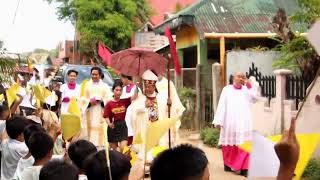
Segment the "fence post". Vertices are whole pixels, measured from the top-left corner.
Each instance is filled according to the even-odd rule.
[[[201,65],[198,64],[196,67],[196,107],[195,111],[194,126],[196,130],[200,130],[200,121],[202,121],[202,110],[204,111],[201,106],[201,68],[202,70]]]
[[[275,70],[274,73],[276,76],[276,99],[275,108],[277,128],[280,122],[280,129],[277,129],[277,133],[282,133],[282,132],[284,129],[285,124],[284,119],[284,104],[283,102],[286,98],[286,76],[292,74],[292,72],[291,70],[283,69],[277,69],[279,70]]]
[[[214,63],[212,66],[212,85],[213,103],[213,112],[215,113],[217,108],[218,102],[222,88],[221,85],[221,65],[218,63]]]
[[[174,70],[174,82],[176,86],[176,88],[182,88],[183,86],[183,73],[184,75],[183,71],[184,72],[182,68],[181,75],[179,76]]]

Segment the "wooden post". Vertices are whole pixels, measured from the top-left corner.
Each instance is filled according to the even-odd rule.
[[[196,104],[195,113],[194,122],[194,126],[196,130],[200,130],[200,122],[202,118],[201,115],[201,110],[202,112],[201,105],[201,65],[198,64],[196,68]]]
[[[225,39],[223,35],[221,38],[220,36],[220,56],[221,72],[221,84],[223,88],[226,84],[226,69],[225,54]]]

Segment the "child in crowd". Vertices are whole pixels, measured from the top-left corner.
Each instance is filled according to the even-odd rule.
[[[100,151],[90,155],[85,161],[84,166],[85,172],[88,178],[88,180],[108,180],[109,178],[109,172],[107,167],[106,158],[106,154],[104,150]],[[109,153],[111,168],[112,179],[117,180],[126,179],[129,177],[131,166],[129,159],[124,155],[119,152],[114,150],[110,150]]]
[[[87,176],[85,175],[84,168],[84,160],[90,155],[97,152],[97,149],[94,144],[88,141],[84,140],[78,140],[70,145],[68,149],[68,154],[73,164],[77,166],[79,173],[79,180],[87,180]]]
[[[171,149],[169,149],[163,152],[155,158],[152,164],[150,174],[151,172],[151,180],[163,180],[165,179],[180,180],[190,179],[195,180],[209,180],[209,175],[210,177],[208,166],[208,160],[205,154],[202,150],[187,144],[183,145],[180,145]]]
[[[30,150],[29,150],[28,154],[20,159],[18,163],[16,171],[13,179],[15,180],[19,180],[21,179],[21,175],[24,169],[33,165],[35,160],[31,154]],[[28,142],[32,134],[39,132],[46,133],[45,129],[40,125],[38,124],[31,124],[26,127],[23,133],[24,134],[25,142],[26,146],[30,149],[30,147]]]
[[[2,135],[4,133],[5,129],[5,125],[6,121],[9,117],[10,115],[10,111],[8,107],[9,106],[4,105],[0,105],[0,135]]]
[[[14,116],[12,117],[6,121],[6,131],[9,137],[8,139],[2,141],[1,144],[2,153],[1,160],[1,180],[3,180],[12,179],[16,170],[18,162],[20,158],[26,156],[28,152],[28,149],[24,141],[23,131],[28,124],[27,119],[21,116]]]
[[[29,147],[31,154],[35,160],[33,166],[28,167],[23,170],[21,177],[22,180],[38,180],[39,178],[40,171],[43,165],[47,163],[52,158],[53,152],[53,147],[54,143],[52,138],[46,133],[42,132],[37,132],[32,135],[31,136],[28,142]]]
[[[52,161],[51,161],[45,165],[43,167],[40,172],[39,179],[40,180],[78,180],[78,172],[77,168],[73,165],[64,161],[58,160],[54,160]]]

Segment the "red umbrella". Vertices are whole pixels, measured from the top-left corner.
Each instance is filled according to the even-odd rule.
[[[110,66],[114,69],[121,72],[123,74],[130,76],[142,76],[142,75],[145,71],[149,69],[154,71],[155,73],[163,75],[166,70],[167,66],[167,61],[165,58],[149,49],[139,48],[131,48],[129,49],[123,50],[113,54],[111,57],[111,64]]]

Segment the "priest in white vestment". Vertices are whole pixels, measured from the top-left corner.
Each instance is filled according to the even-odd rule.
[[[69,70],[67,74],[68,76],[68,81],[67,83],[62,85],[60,89],[61,93],[62,93],[61,96],[62,101],[61,104],[61,114],[69,114],[68,111],[69,106],[72,98],[76,98],[78,101],[80,97],[80,87],[76,82],[77,77],[78,73],[76,70]]]
[[[234,74],[233,84],[227,86],[223,88],[219,101],[217,109],[212,123],[217,127],[220,128],[220,134],[219,143],[222,147],[223,158],[225,171],[240,171],[241,175],[247,176],[247,174],[249,159],[249,154],[238,147],[240,145],[248,141],[252,141],[252,114],[250,108],[250,103],[254,101],[257,97],[257,91],[256,86],[252,86],[247,80],[245,74],[239,72]]]
[[[170,82],[170,99],[168,103],[171,104],[170,117],[180,117],[183,113],[185,110],[185,108],[181,102],[174,84],[171,80]],[[158,75],[158,80],[156,84],[156,88],[160,97],[162,97],[166,99],[168,98],[168,79],[162,76],[163,75]],[[171,130],[171,135],[172,145],[176,145],[174,144],[179,141],[179,131],[178,131],[181,125],[181,121],[179,119],[174,127],[170,128]]]
[[[123,87],[122,94],[120,98],[123,99],[129,98],[133,96],[135,92],[138,87],[134,84],[132,80],[132,76],[128,76],[123,74],[121,74],[121,80],[123,84]],[[125,121],[127,126],[128,132],[128,145],[129,147],[132,143],[134,134],[132,126],[132,108],[131,103],[127,108],[126,112]]]
[[[103,122],[104,121],[103,114],[104,107],[107,103],[112,97],[112,93],[108,85],[101,80],[102,75],[102,70],[98,67],[93,67],[91,70],[91,80],[87,84],[85,88],[85,98],[86,102],[85,109],[85,115],[84,119],[86,120],[87,126],[85,127],[87,130],[88,140],[97,146],[100,147],[104,146]]]

